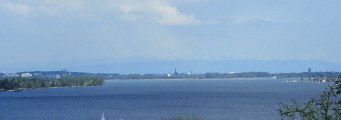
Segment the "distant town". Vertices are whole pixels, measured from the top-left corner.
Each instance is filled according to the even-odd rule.
[[[323,82],[332,82],[336,80],[341,78],[341,72],[328,71],[326,72],[317,71],[313,72],[311,68],[308,68],[306,72],[279,73],[257,72],[239,72],[241,73],[232,72],[221,73],[215,72],[209,72],[202,74],[196,74],[191,72],[181,72],[176,69],[170,73],[160,74],[130,74],[108,73],[97,73],[75,72],[71,72],[66,70],[54,71],[32,71],[28,72],[6,73],[0,73],[0,79],[11,77],[18,77],[29,78],[33,77],[44,78],[52,78],[56,79],[66,77],[80,77],[85,76],[100,77],[106,80],[113,80],[136,79],[217,79],[240,78],[256,78],[263,77],[277,79],[291,78],[295,78],[299,80]]]

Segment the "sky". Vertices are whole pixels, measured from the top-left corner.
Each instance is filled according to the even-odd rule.
[[[91,71],[91,66],[146,61],[150,62],[192,60],[231,60],[286,61],[319,61],[337,65],[341,65],[341,58],[339,54],[341,41],[341,0],[335,0],[0,0],[0,72],[13,72],[33,70],[50,70],[71,69],[82,71]],[[114,72],[107,69],[98,72]],[[176,66],[168,66],[173,70]]]

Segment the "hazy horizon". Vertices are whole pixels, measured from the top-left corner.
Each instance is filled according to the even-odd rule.
[[[300,1],[294,0],[260,0],[256,1],[250,0],[105,0],[101,1],[83,0],[41,0],[37,1],[11,0],[0,0],[0,72],[11,72],[45,70],[58,70],[65,69],[73,71],[117,73],[158,73],[171,72],[176,68],[185,72],[191,71],[204,72],[233,72],[258,71],[273,72],[290,71],[294,72],[305,71],[309,66],[317,71],[340,71],[341,57],[336,53],[340,50],[341,12],[341,1],[335,0],[324,1],[320,0],[304,0]],[[203,61],[196,64],[187,61]]]
[[[6,73],[24,72],[41,71],[57,71],[66,70],[72,72],[104,73],[134,74],[160,74],[173,73],[176,68],[179,73],[187,73],[191,72],[193,74],[202,74],[210,72],[228,73],[233,72],[239,73],[242,72],[261,72],[278,73],[307,72],[308,68],[312,68],[312,72],[339,72],[340,65],[319,61],[295,60],[278,61],[256,60],[232,60],[224,60],[218,59],[220,60],[175,60],[153,61],[135,61],[106,64],[84,65],[81,66],[73,65],[69,68],[64,68],[52,69],[49,67],[43,67],[46,65],[36,66],[28,69],[24,68],[17,67],[16,69],[6,69],[9,71]]]

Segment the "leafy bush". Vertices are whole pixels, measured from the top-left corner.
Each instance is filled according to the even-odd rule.
[[[294,100],[289,104],[279,104],[280,107],[277,110],[281,117],[283,119],[287,118],[288,119],[293,119],[293,120],[297,118],[304,120],[341,120],[341,83],[339,79],[338,81],[336,81],[334,85],[329,86],[329,88],[322,92],[320,95],[319,99],[313,98],[301,105],[299,104]]]

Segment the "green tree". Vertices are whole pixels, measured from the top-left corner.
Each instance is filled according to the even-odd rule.
[[[336,81],[334,85],[329,86],[329,88],[321,93],[319,99],[313,98],[306,102],[302,105],[298,104],[294,99],[291,104],[282,104],[280,103],[279,107],[277,110],[281,117],[283,119],[287,118],[288,119],[293,119],[293,120],[297,118],[304,120],[341,120],[341,98],[340,100],[341,94],[341,83],[340,80]]]
[[[10,80],[11,79],[6,78],[5,80],[1,80],[0,83],[0,89],[9,90],[15,90],[19,88],[20,84],[20,83],[17,82],[14,78]]]

